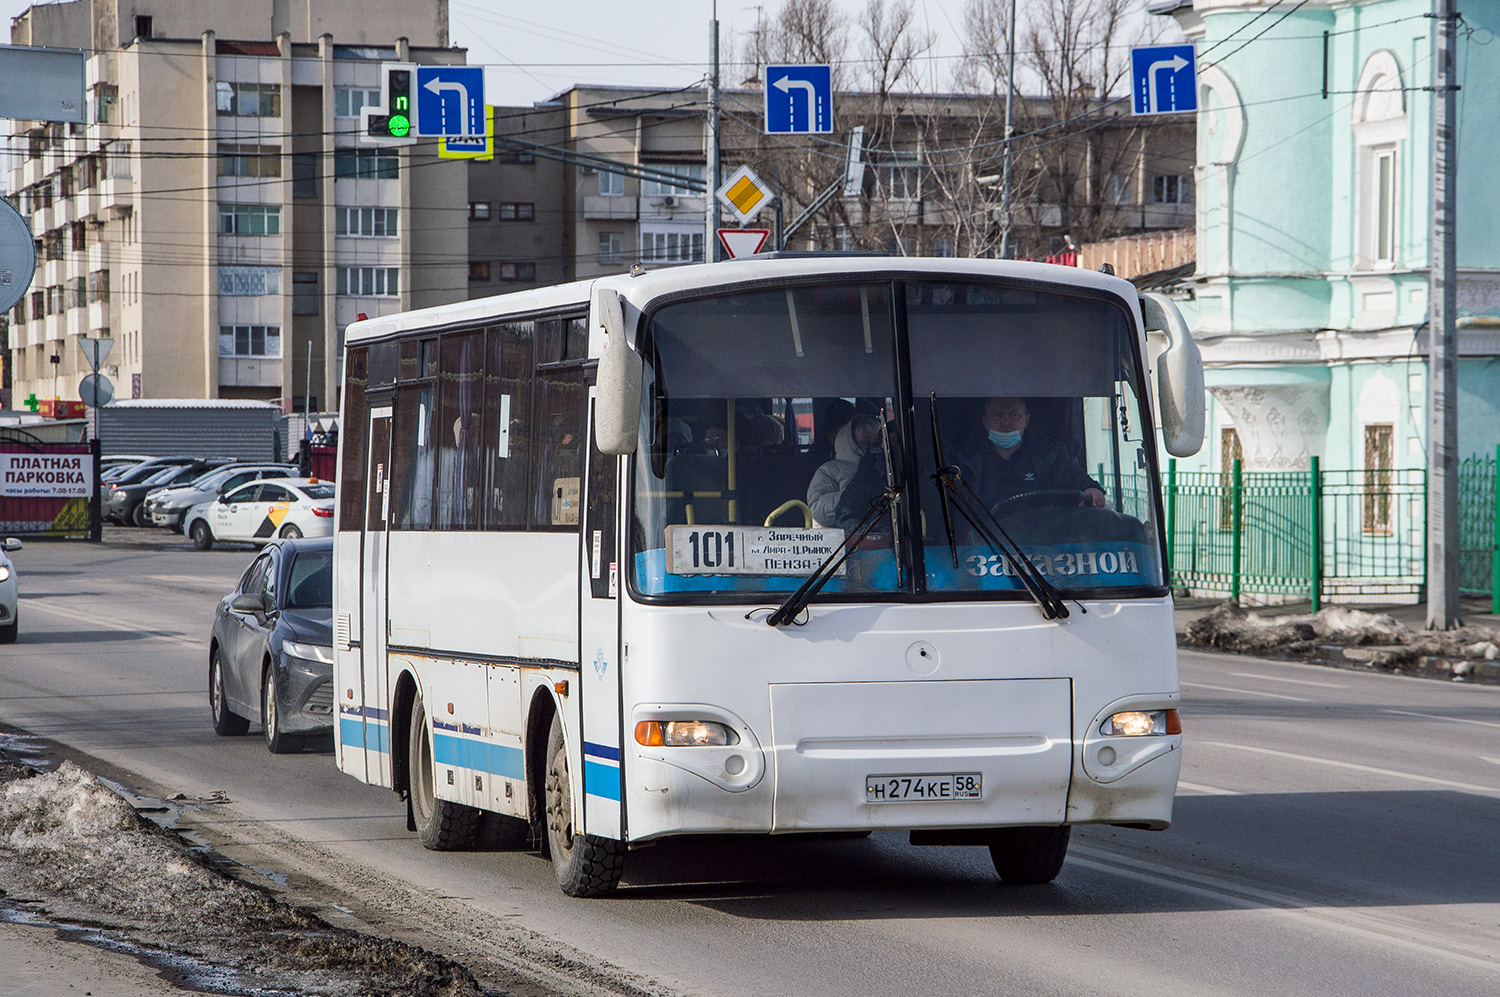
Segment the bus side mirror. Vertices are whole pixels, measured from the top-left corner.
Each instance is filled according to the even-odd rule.
[[[1174,303],[1165,296],[1155,293],[1146,293],[1139,296],[1147,331],[1161,331],[1168,342],[1157,363],[1157,399],[1165,448],[1172,456],[1185,457],[1198,453],[1202,446],[1205,432],[1206,400],[1202,358],[1185,320]]]
[[[606,339],[598,366],[595,414],[595,434],[597,446],[603,454],[628,455],[635,450],[639,428],[643,363],[639,353],[627,343],[623,300],[614,289],[602,288],[596,291],[593,304],[594,322],[605,329]]]

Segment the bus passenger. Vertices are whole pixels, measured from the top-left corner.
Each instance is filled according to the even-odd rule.
[[[1014,397],[988,398],[980,421],[987,437],[972,450],[959,456],[958,462],[964,481],[972,488],[986,508],[1023,494],[1051,490],[1075,490],[1083,494],[1078,505],[1102,508],[1107,504],[1103,488],[1081,469],[1060,443],[1043,436],[1023,438],[1031,417],[1026,400]]]
[[[859,415],[836,432],[834,439],[834,457],[820,466],[813,476],[807,492],[807,502],[816,525],[822,527],[837,526],[836,511],[845,489],[858,469],[861,458],[878,443],[880,435],[879,421],[873,416]]]

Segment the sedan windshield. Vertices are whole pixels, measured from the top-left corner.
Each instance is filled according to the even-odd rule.
[[[1050,584],[1070,594],[1158,591],[1164,583],[1157,539],[1154,436],[1143,416],[1137,339],[1119,299],[1059,293],[1027,286],[940,281],[783,288],[669,304],[652,315],[644,344],[648,367],[640,443],[635,462],[630,582],[643,597],[727,600],[795,589],[847,539],[855,549],[818,598],[845,599],[893,591],[934,598],[1030,598],[1021,575],[1023,555]]]

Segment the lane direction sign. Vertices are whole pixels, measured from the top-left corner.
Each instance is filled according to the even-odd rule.
[[[767,66],[765,73],[765,130],[767,134],[825,134],[833,132],[831,67],[827,65],[795,65],[791,66]]]
[[[1196,111],[1198,106],[1195,53],[1194,45],[1138,47],[1131,51],[1132,75],[1132,108],[1135,115]]]
[[[716,232],[727,256],[733,260],[758,254],[765,245],[770,235],[770,230],[763,228],[737,229],[721,228]]]
[[[416,102],[415,133],[422,136],[447,138],[452,152],[454,139],[474,148],[463,151],[484,151],[486,124],[484,84],[484,70],[482,66],[417,66],[415,104]]]
[[[715,193],[716,198],[738,217],[741,225],[748,223],[773,199],[773,191],[746,165],[742,165],[724,181]]]

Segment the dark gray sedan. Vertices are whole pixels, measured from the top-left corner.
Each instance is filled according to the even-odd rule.
[[[271,753],[300,752],[309,741],[331,735],[333,710],[331,634],[332,538],[275,540],[256,556],[234,589],[217,607],[210,645],[209,690],[214,728],[222,736],[245,735],[253,718],[258,719]]]

